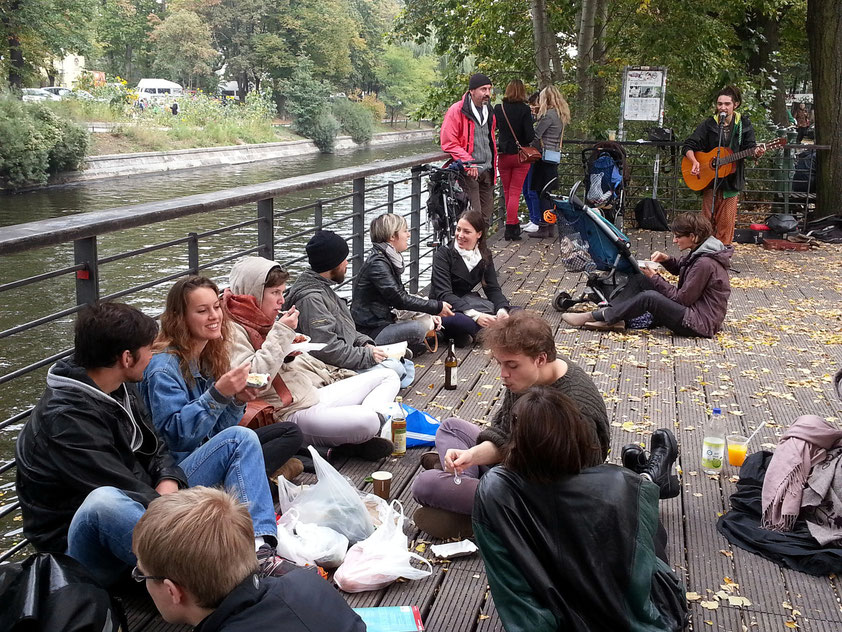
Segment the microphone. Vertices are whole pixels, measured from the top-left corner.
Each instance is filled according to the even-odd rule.
[[[719,125],[723,125],[727,116],[727,113],[723,111],[719,113]]]

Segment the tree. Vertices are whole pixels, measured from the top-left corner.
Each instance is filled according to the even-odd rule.
[[[842,76],[838,70],[842,65],[842,4],[837,0],[808,0],[806,28],[809,35],[809,51],[812,73],[816,137],[816,144],[830,145],[830,151],[818,151],[817,191],[817,209],[820,216],[834,215],[840,213],[840,192],[842,188],[842,123],[839,113],[839,104],[842,99]]]
[[[95,0],[4,0],[0,23],[0,58],[8,58],[7,71],[8,84],[13,88],[20,89],[27,77],[35,75],[40,67],[48,65],[54,57],[62,57],[68,53],[86,55],[93,47],[93,30],[91,26],[95,12]]]
[[[151,40],[149,36],[154,26],[164,14],[163,7],[155,0],[115,0],[101,3],[96,24],[96,36],[102,47],[101,68],[111,74],[121,76],[134,84],[138,79],[148,75],[152,64]]]
[[[394,121],[398,112],[403,111],[411,114],[423,104],[426,91],[435,78],[435,60],[430,57],[421,56],[417,57],[407,48],[396,45],[388,45],[384,51],[376,73],[378,81],[383,87],[379,95],[389,110],[391,120]]]
[[[155,27],[149,37],[154,45],[155,60],[153,67],[155,71],[190,87],[194,87],[200,83],[204,86],[213,76],[213,63],[219,54],[211,45],[211,34],[209,28],[195,12],[180,10],[173,13]]]

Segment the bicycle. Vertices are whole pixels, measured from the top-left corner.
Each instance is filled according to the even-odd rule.
[[[413,168],[412,172],[428,174],[427,218],[432,227],[432,240],[427,242],[427,247],[436,247],[442,245],[451,245],[454,237],[456,224],[460,215],[471,207],[469,198],[459,183],[459,177],[465,168],[479,164],[474,161],[454,161],[444,168],[433,165],[423,165]]]

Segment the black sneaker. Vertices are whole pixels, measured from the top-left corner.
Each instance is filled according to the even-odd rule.
[[[639,474],[643,472],[646,466],[648,459],[645,451],[639,444],[628,444],[621,449],[621,462],[624,467],[633,471]]]
[[[657,429],[652,435],[650,446],[650,456],[641,474],[647,475],[660,489],[660,499],[666,499],[675,497],[680,494],[680,485],[677,477],[673,472],[674,465],[679,453],[677,442],[672,432],[668,429]]]
[[[453,336],[453,342],[457,348],[463,348],[471,346],[474,342],[474,338],[469,334],[461,334],[459,335]]]
[[[259,548],[256,554],[258,562],[258,575],[260,578],[269,577],[280,577],[298,568],[294,563],[276,554],[276,549],[269,544],[264,543]]]

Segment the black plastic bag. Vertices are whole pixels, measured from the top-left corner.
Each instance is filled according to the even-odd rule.
[[[107,591],[96,583],[79,563],[66,555],[40,553],[33,555],[21,562],[0,565],[0,630],[7,632],[116,632],[128,629],[124,613],[119,603],[113,600]]]
[[[644,198],[639,201],[634,210],[636,220],[639,228],[644,230],[665,231],[670,230],[663,207],[658,200],[651,198]]]
[[[781,235],[799,230],[799,221],[792,215],[779,213],[768,216],[765,222],[769,229]]]

